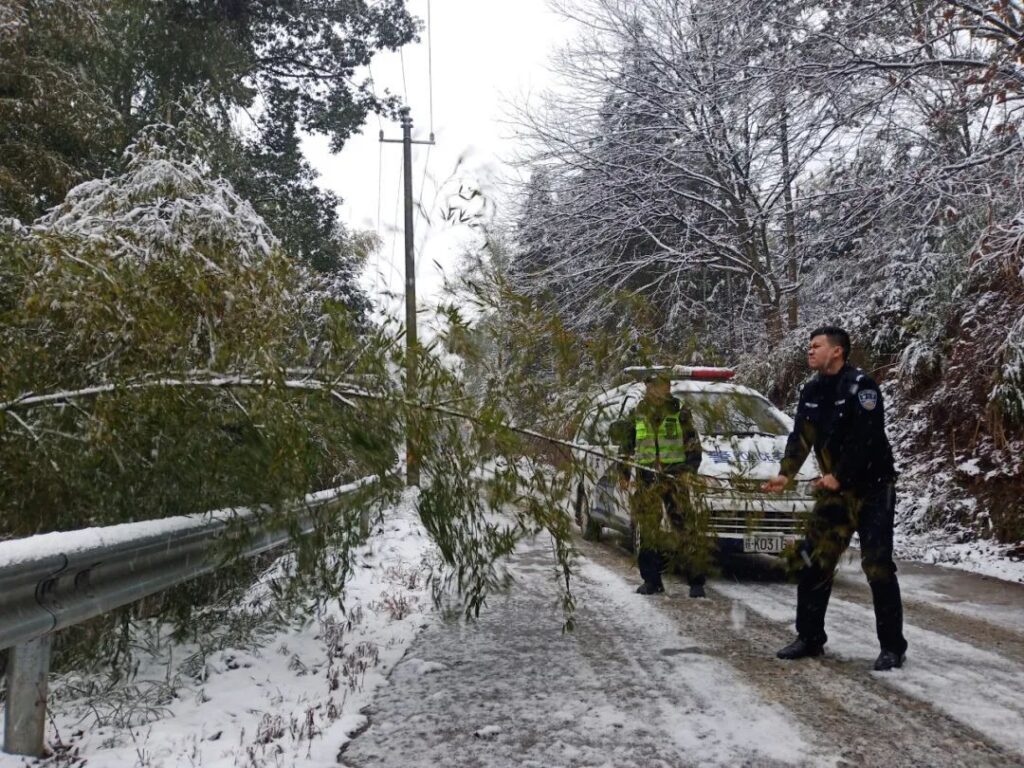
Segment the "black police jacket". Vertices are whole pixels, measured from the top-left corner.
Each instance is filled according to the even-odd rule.
[[[830,376],[819,374],[802,388],[794,424],[781,465],[781,474],[794,477],[813,448],[822,473],[834,475],[840,484],[840,489],[859,493],[895,479],[893,454],[884,429],[884,403],[877,384],[861,370],[845,364],[838,373]]]

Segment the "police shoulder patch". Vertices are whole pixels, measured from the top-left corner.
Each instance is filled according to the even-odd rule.
[[[857,395],[859,403],[865,410],[870,411],[874,410],[878,404],[878,393],[873,390],[861,390]]]

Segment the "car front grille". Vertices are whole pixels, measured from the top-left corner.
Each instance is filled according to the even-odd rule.
[[[804,518],[789,513],[765,512],[766,513],[734,514],[712,514],[709,518],[710,528],[716,533],[722,535],[728,534],[735,535],[760,534],[792,536],[801,536],[804,531]]]
[[[813,508],[814,500],[806,496],[794,495],[770,496],[747,494],[723,494],[716,497],[705,496],[704,501],[708,515],[709,527],[719,535],[737,535],[758,534],[797,536],[803,534],[807,517]]]

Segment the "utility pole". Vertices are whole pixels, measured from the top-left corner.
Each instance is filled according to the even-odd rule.
[[[379,138],[382,143],[403,143],[403,170],[405,209],[404,214],[405,273],[406,335],[407,347],[405,397],[408,405],[418,400],[418,347],[415,274],[412,148],[413,144],[434,145],[434,136],[432,132],[428,141],[413,141],[412,136],[413,123],[409,106],[400,108],[400,122],[403,132],[403,139],[385,139],[381,129]],[[419,455],[410,420],[407,420],[406,442],[407,486],[420,486]]]

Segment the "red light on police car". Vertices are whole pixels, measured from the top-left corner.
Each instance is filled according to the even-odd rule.
[[[688,379],[708,381],[718,380],[722,381],[732,379],[735,375],[733,369],[713,367],[674,366],[672,370],[673,375]]]
[[[667,378],[679,380],[683,379],[709,381],[725,381],[733,378],[736,374],[732,369],[715,367],[673,365],[675,366],[631,366],[622,370],[625,375],[637,381],[646,381],[657,376],[663,376]]]

